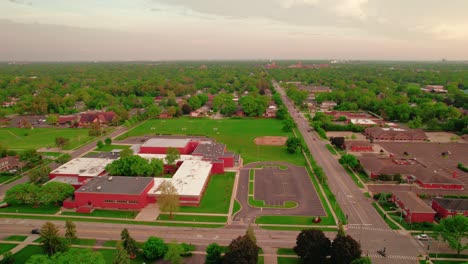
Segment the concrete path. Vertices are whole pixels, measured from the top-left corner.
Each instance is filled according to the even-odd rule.
[[[140,221],[155,221],[159,215],[160,213],[159,207],[157,203],[150,203],[144,208],[143,208],[135,218],[135,220]]]
[[[13,254],[14,254],[26,247],[26,246],[31,244],[35,242],[32,241],[34,241],[40,237],[40,235],[32,234],[33,235],[29,235],[25,240],[21,242],[15,247],[10,250],[9,251]],[[18,241],[2,241],[2,243],[15,243]],[[0,260],[4,259],[3,258],[2,254],[1,256],[0,254]]]

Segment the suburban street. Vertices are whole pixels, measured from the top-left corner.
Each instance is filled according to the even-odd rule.
[[[349,233],[358,240],[360,240],[363,248],[363,252],[368,252],[372,256],[377,250],[385,247],[389,255],[413,257],[425,253],[423,249],[414,238],[407,234],[391,230],[372,206],[371,199],[367,198],[363,195],[363,191],[359,189],[338,161],[328,150],[325,146],[327,143],[323,141],[313,132],[308,132],[310,128],[308,120],[302,114],[298,112],[293,104],[289,99],[280,85],[275,81],[273,81],[274,88],[281,94],[282,99],[295,122],[317,164],[322,167],[328,178],[328,184],[335,195],[343,211],[348,217],[348,223]],[[392,262],[393,258],[387,258],[387,262],[374,262],[377,263],[404,263],[402,262]],[[407,263],[415,263],[418,261],[415,260]]]

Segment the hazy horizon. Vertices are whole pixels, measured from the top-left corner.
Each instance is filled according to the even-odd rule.
[[[56,62],[75,61],[169,61],[278,60],[327,60],[332,59],[376,61],[438,61],[445,59],[452,61],[468,61],[468,17],[464,14],[468,7],[468,1],[454,0],[449,3],[436,0],[429,1],[417,0],[410,1],[398,0],[242,0],[225,2],[209,0],[103,0],[99,1],[85,0],[80,1],[50,0],[0,0],[0,31],[4,37],[0,45],[0,61]]]

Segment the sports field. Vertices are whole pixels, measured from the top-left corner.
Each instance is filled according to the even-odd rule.
[[[9,149],[20,150],[33,149],[37,149],[45,147],[55,147],[55,137],[62,137],[70,139],[70,143],[63,149],[72,149],[81,144],[92,139],[88,135],[88,129],[68,128],[36,128],[32,129],[20,128],[0,128],[0,145]]]
[[[223,119],[219,120],[211,119],[200,119],[180,118],[178,119],[154,120],[149,120],[125,134],[125,137],[166,134],[169,135],[194,135],[207,136],[216,139],[218,142],[226,144],[228,150],[241,154],[245,164],[255,161],[284,161],[303,166],[305,161],[302,155],[288,153],[285,146],[276,146],[256,145],[254,142],[255,138],[265,136],[292,136],[292,133],[282,131],[282,125],[281,121],[274,119]]]

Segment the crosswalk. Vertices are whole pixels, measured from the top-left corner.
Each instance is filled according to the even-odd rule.
[[[367,255],[372,258],[382,258],[391,259],[402,260],[406,260],[417,261],[418,259],[419,258],[415,256],[411,256],[393,255],[388,255],[385,257],[384,257],[377,253],[374,253]]]

